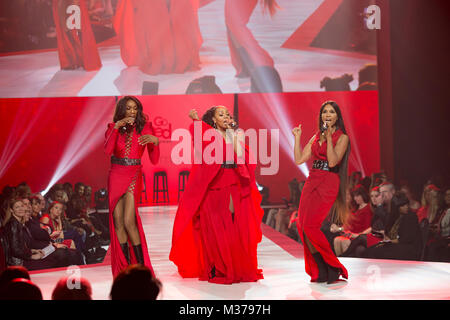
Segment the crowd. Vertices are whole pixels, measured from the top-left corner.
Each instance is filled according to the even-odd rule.
[[[96,209],[105,209],[104,205],[107,194],[103,189],[95,193],[95,205],[93,199],[92,188],[82,183],[76,183],[74,188],[70,183],[60,184],[55,184],[44,196],[39,193],[32,193],[31,188],[24,182],[14,187],[5,186],[0,196],[0,270],[6,266],[23,266],[30,270],[38,270],[43,269],[95,263],[101,262],[107,251],[102,247],[110,244],[109,223],[107,214],[100,212]]]
[[[431,180],[424,185],[420,200],[415,199],[410,187],[406,183],[396,186],[390,181],[384,173],[376,173],[363,178],[360,172],[353,172],[349,179],[347,194],[347,214],[343,222],[337,217],[329,216],[322,226],[322,231],[327,238],[333,251],[337,256],[369,258],[450,262],[450,188],[440,188]],[[298,205],[304,181],[299,182],[295,179],[289,182],[290,200],[285,200],[286,205],[282,208],[271,208],[265,210],[264,222],[278,231],[301,243],[297,227]]]
[[[111,287],[109,296],[111,300],[156,300],[161,290],[162,286],[161,282],[153,276],[151,270],[145,266],[136,264],[129,266],[116,276]],[[0,274],[0,300],[43,300],[43,296],[39,286],[32,282],[28,271],[25,267],[19,266],[10,266]],[[51,300],[92,300],[92,288],[90,282],[85,278],[70,279],[69,277],[62,277],[56,284],[52,292]]]

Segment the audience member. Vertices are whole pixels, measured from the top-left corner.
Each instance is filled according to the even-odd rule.
[[[111,300],[156,300],[162,286],[161,282],[157,279],[153,277],[151,270],[147,267],[142,265],[130,265],[124,270],[114,279],[110,294]]]
[[[5,294],[7,294],[6,289],[6,287],[10,281],[11,281],[18,278],[22,278],[30,280],[30,276],[28,271],[25,267],[21,266],[8,266],[0,275],[0,300],[4,300],[5,298]]]
[[[430,232],[431,234],[426,252],[425,253],[425,260],[429,261],[433,261],[450,262],[450,187],[445,191],[444,198],[445,206],[440,215],[440,219],[436,225],[430,225]]]
[[[371,223],[373,214],[369,202],[370,200],[369,195],[366,190],[362,185],[357,185],[352,191],[351,193],[354,204],[355,210],[348,215],[343,227],[339,227],[333,223],[330,227],[330,232],[334,233],[339,232],[339,236],[335,237],[333,243],[336,255],[340,256],[346,252],[354,239],[363,234],[365,235],[371,232]]]
[[[420,223],[423,219],[427,219],[430,225],[438,223],[439,217],[440,206],[439,195],[440,190],[435,185],[431,184],[424,187],[424,190],[422,196],[420,209],[416,212]]]
[[[22,278],[17,278],[7,283],[5,290],[7,293],[4,298],[4,300],[43,300],[41,291],[38,286],[34,284],[31,280]]]
[[[417,215],[409,209],[409,201],[405,194],[399,191],[391,201],[392,211],[397,218],[393,225],[385,235],[384,240],[375,246],[367,249],[364,254],[364,257],[369,258],[408,260],[416,260],[420,257],[418,253],[421,246],[421,235]]]
[[[400,187],[400,191],[401,191],[408,197],[410,204],[410,209],[413,211],[417,212],[418,210],[421,206],[420,202],[416,200],[415,199],[412,192],[410,187],[406,184],[404,184]]]
[[[52,293],[52,300],[92,300],[92,290],[90,282],[87,279],[83,278],[78,279],[76,284],[71,283],[70,277],[64,277],[59,280],[54,289]]]

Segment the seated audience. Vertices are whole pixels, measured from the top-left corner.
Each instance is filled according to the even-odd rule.
[[[450,187],[445,192],[444,196],[445,205],[440,216],[438,223],[434,225],[430,225],[430,231],[431,235],[428,242],[425,254],[425,260],[430,261],[450,262]]]
[[[398,217],[393,225],[385,235],[384,240],[378,244],[367,249],[364,254],[364,257],[368,258],[387,259],[410,260],[417,260],[420,247],[421,247],[421,235],[417,215],[409,209],[409,201],[405,194],[399,191],[392,200],[392,211],[396,213]]]
[[[355,189],[353,189],[351,193],[354,204],[353,207],[358,208],[348,215],[343,227],[339,227],[333,223],[330,227],[330,231],[334,233],[338,232],[341,234],[335,238],[333,243],[336,255],[339,256],[346,252],[350,245],[353,239],[357,238],[361,234],[365,235],[371,232],[371,223],[373,214],[369,202],[369,196],[365,188],[361,185],[357,185]]]
[[[421,206],[417,213],[418,218],[420,223],[423,219],[427,219],[430,225],[438,223],[439,217],[440,206],[439,199],[439,194],[440,190],[435,185],[431,184],[424,187],[424,190],[422,195]]]

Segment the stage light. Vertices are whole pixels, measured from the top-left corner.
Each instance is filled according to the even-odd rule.
[[[293,154],[295,140],[292,131],[294,124],[289,120],[291,120],[285,113],[286,105],[283,94],[276,94],[266,93],[260,95],[265,102],[265,106],[271,106],[267,108],[263,112],[257,111],[253,115],[260,120],[264,127],[268,128],[274,128],[280,130],[280,137],[279,142],[282,149],[296,166]],[[305,177],[309,177],[309,170],[305,163],[299,166],[299,169]]]
[[[30,106],[27,102],[23,102],[18,109],[5,144],[0,160],[0,178],[3,177],[12,164],[33,141],[35,136],[35,131],[45,127],[51,119],[51,117],[42,117],[43,114],[47,114],[46,108],[50,107],[49,100],[45,100],[43,104]]]
[[[45,195],[50,189],[50,188],[62,178],[77,164],[95,147],[103,146],[105,123],[114,110],[114,102],[109,106],[104,106],[100,107],[97,105],[88,105],[83,106],[83,110],[78,119],[76,124],[66,145],[57,167],[50,181],[44,191]]]

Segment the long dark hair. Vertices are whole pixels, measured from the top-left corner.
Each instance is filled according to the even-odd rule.
[[[114,112],[113,122],[116,122],[124,118],[126,114],[126,105],[129,100],[133,100],[136,104],[138,108],[138,110],[135,122],[136,128],[137,133],[141,133],[145,125],[148,120],[148,116],[143,113],[143,108],[142,104],[136,97],[132,96],[125,96],[119,100],[116,105],[115,114]],[[122,131],[121,129],[121,133],[123,133]]]
[[[346,199],[348,172],[348,159],[351,149],[350,140],[346,151],[339,165],[339,171],[340,183],[338,195],[336,200],[333,206],[330,211],[330,216],[332,221],[338,224],[342,224],[346,221],[346,217],[348,213],[348,207],[346,203]],[[333,101],[329,100],[323,103],[320,109],[319,116],[319,131],[323,124],[322,117],[322,113],[326,105],[331,105],[335,111],[338,118],[336,122],[336,130],[341,130],[345,134],[347,134],[344,123],[341,111],[337,103]]]
[[[267,9],[268,9],[271,16],[273,16],[275,13],[277,8],[279,8],[279,6],[276,1],[277,0],[260,0],[260,1],[262,5],[264,10]]]
[[[214,117],[217,107],[218,106],[213,106],[215,107],[212,107],[205,112],[202,117],[202,121],[211,126],[211,127],[215,127],[214,122],[212,118]]]

